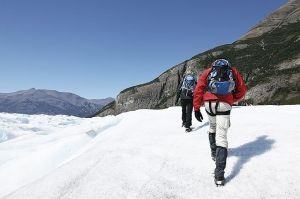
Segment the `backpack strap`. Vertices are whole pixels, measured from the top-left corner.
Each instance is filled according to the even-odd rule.
[[[219,105],[219,101],[216,101],[215,109],[215,113],[213,112],[212,107],[212,101],[209,101],[209,107],[210,111],[209,109],[210,112],[207,112],[209,111],[205,109],[206,113],[211,116],[222,115],[230,115],[231,111],[231,110],[226,111],[222,111],[221,113],[221,111],[217,111],[217,109]]]
[[[215,108],[215,113],[213,112],[212,105],[212,101],[209,101],[209,111],[205,109],[206,113],[211,116],[216,116],[217,110],[217,106],[218,108],[219,103],[217,100]]]

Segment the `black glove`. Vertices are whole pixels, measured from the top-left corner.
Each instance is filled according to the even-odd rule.
[[[195,118],[200,122],[202,122],[203,118],[202,114],[201,114],[200,110],[196,111],[195,112]]]

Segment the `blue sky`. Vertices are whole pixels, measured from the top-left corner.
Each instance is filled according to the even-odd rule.
[[[150,81],[166,70],[197,54],[216,46],[233,42],[244,34],[261,20],[288,0],[253,0],[249,1],[231,0],[108,0],[0,0],[0,92],[10,92],[32,88],[51,89],[61,91],[72,92],[86,98],[96,98],[115,97],[122,90],[128,87]]]

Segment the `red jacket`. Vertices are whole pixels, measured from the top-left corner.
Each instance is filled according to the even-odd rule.
[[[201,104],[205,101],[220,101],[225,102],[231,105],[236,102],[240,100],[244,97],[245,94],[247,89],[241,75],[235,67],[231,67],[235,78],[235,84],[236,84],[234,92],[226,95],[217,95],[213,93],[206,91],[207,83],[207,78],[212,68],[211,67],[207,69],[199,76],[197,84],[194,93],[194,97],[193,102],[194,110],[196,111],[200,110]]]

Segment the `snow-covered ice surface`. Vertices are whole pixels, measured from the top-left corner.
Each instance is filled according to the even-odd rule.
[[[228,134],[229,146],[229,154],[225,176],[228,183],[223,187],[215,187],[213,180],[214,163],[211,159],[207,131],[208,127],[207,118],[203,109],[204,120],[201,124],[193,118],[194,131],[185,134],[180,122],[181,107],[175,107],[163,110],[140,110],[113,116],[86,119],[64,116],[26,115],[0,113],[0,198],[41,199],[55,198],[90,199],[98,198],[105,199],[116,199],[125,198],[129,199],[178,198],[184,199],[213,198],[219,199],[224,198],[279,198],[300,199],[300,125],[299,121],[300,111],[300,105],[293,106],[268,106],[234,107],[231,117],[231,126]]]

